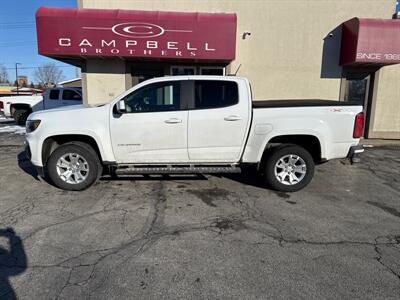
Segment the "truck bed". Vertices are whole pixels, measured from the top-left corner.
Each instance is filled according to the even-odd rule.
[[[266,108],[287,107],[304,107],[327,106],[361,106],[359,103],[331,100],[309,99],[311,100],[254,100],[252,103],[253,108],[257,109],[258,108]]]

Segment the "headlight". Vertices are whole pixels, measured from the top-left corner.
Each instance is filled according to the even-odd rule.
[[[26,133],[29,133],[35,131],[39,126],[41,122],[41,120],[28,120],[26,123]]]

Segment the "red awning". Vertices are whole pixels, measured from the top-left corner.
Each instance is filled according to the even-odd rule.
[[[36,17],[39,54],[56,57],[93,56],[110,57],[140,57],[153,58],[230,61],[235,58],[236,38],[236,14],[228,13],[188,13],[149,11],[117,10],[57,8],[42,7],[36,12]]]
[[[342,30],[341,61],[341,65],[361,65],[365,64],[382,65],[395,64],[400,63],[400,20],[386,19],[366,19],[354,18],[343,23]]]

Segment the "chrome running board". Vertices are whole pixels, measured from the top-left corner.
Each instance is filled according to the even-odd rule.
[[[114,173],[117,175],[146,174],[195,174],[228,173],[240,173],[241,171],[240,167],[233,165],[225,166],[227,165],[217,166],[219,165],[214,166],[212,165],[208,166],[190,165],[153,165],[134,165],[136,166],[129,165],[124,166],[118,166]]]

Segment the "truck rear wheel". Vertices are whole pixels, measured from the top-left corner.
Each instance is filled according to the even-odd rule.
[[[25,125],[25,124],[30,113],[28,110],[22,109],[17,109],[14,114],[13,117],[17,124],[20,125]]]
[[[71,142],[60,146],[52,153],[47,163],[47,172],[52,182],[58,187],[65,190],[76,191],[87,189],[89,187],[96,181],[101,174],[102,168],[98,155],[91,146],[84,143],[76,142]]]
[[[265,167],[265,181],[273,189],[284,192],[292,192],[297,191],[303,188],[311,181],[314,174],[314,162],[310,153],[302,147],[295,145],[284,145],[273,149],[266,162]]]

